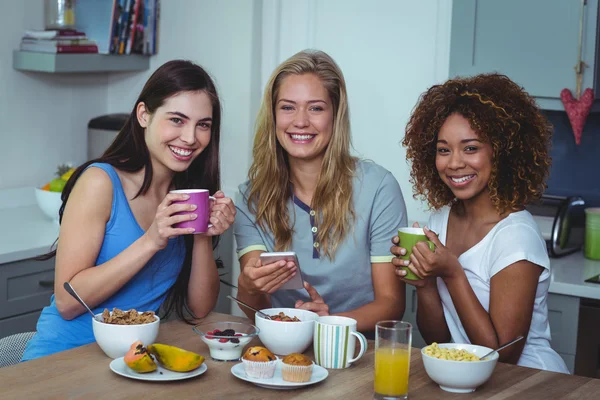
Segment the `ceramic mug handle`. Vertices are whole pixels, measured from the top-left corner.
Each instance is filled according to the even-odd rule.
[[[212,201],[214,205],[215,200],[216,201],[215,197],[211,196],[209,196],[209,204]],[[212,225],[209,221],[207,228],[207,229],[213,227],[213,223]],[[209,208],[209,210],[212,210],[212,205],[210,205]]]
[[[367,341],[365,337],[362,333],[352,331],[351,334],[355,336],[360,344],[360,349],[359,353],[356,357],[349,360],[348,363],[352,363],[356,361],[362,357],[365,353],[367,349]]]

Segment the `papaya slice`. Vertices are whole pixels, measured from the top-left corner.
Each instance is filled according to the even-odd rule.
[[[156,359],[161,366],[169,370],[177,372],[188,372],[197,369],[204,361],[204,357],[198,354],[173,346],[155,343],[156,344],[149,345],[147,349],[149,353],[155,356]]]
[[[127,366],[134,371],[140,373],[145,373],[152,372],[157,370],[157,365],[148,351],[141,341],[137,341],[132,344],[128,352],[124,357],[124,361]]]

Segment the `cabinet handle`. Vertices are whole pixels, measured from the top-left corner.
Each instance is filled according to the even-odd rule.
[[[53,280],[42,280],[38,281],[39,286],[46,288],[53,288],[54,286],[55,281]]]

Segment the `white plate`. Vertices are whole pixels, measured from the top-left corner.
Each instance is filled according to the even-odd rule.
[[[283,390],[290,389],[295,389],[320,382],[326,379],[328,375],[328,371],[324,368],[315,364],[313,366],[313,370],[311,378],[308,382],[290,382],[283,380],[281,373],[281,363],[277,364],[273,378],[266,379],[264,378],[253,378],[246,375],[243,365],[243,363],[238,363],[231,368],[232,374],[238,378],[255,384],[255,385],[266,388]]]
[[[207,370],[207,366],[205,362],[198,368],[189,372],[176,372],[165,369],[160,366],[159,365],[157,370],[149,373],[138,373],[130,369],[125,363],[122,357],[112,360],[110,364],[110,369],[117,374],[128,378],[140,380],[153,381],[170,381],[186,379],[201,375]]]

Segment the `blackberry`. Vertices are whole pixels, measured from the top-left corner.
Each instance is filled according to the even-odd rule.
[[[235,338],[230,338],[232,339],[229,339],[231,343],[237,343],[235,344],[239,343],[239,339]]]
[[[225,329],[225,330],[221,332],[221,336],[235,336],[235,331],[232,329]]]

